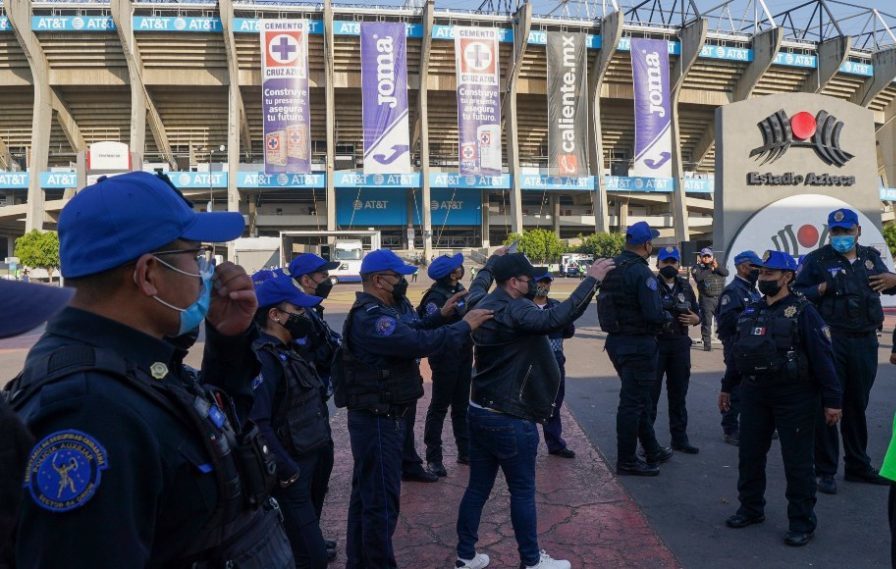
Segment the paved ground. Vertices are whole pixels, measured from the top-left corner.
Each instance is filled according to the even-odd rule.
[[[889,566],[889,547],[886,520],[886,489],[839,481],[841,490],[837,496],[819,495],[817,539],[806,548],[790,549],[780,541],[787,524],[782,465],[777,442],[769,455],[768,522],[739,531],[727,529],[723,520],[736,509],[737,448],[723,444],[715,404],[722,367],[720,350],[693,352],[692,384],[688,399],[691,441],[702,449],[698,456],[676,455],[656,479],[616,478],[607,467],[615,463],[615,412],[619,385],[603,348],[603,335],[598,329],[593,307],[579,320],[577,337],[567,342],[568,368],[566,434],[579,457],[572,461],[542,455],[538,472],[539,529],[542,544],[552,555],[573,559],[575,568],[620,568],[667,567],[745,569],[759,568],[875,568]],[[436,485],[404,484],[402,501],[403,513],[396,539],[400,566],[428,568],[451,567],[457,506],[465,483],[465,469],[448,457],[449,477]],[[896,396],[896,367],[887,363],[894,318],[888,318],[881,347],[879,372],[869,409],[870,453],[875,464],[879,464],[889,439]],[[500,477],[493,497],[486,508],[481,545],[494,559],[493,568],[514,568],[517,558],[509,520],[506,487]],[[334,414],[334,430],[339,450],[324,522],[328,535],[343,541],[351,463],[345,430],[345,413]],[[9,378],[20,368],[25,352],[37,335],[0,342],[0,367]],[[328,302],[328,320],[340,327],[356,288],[339,284]],[[662,442],[668,442],[666,403],[661,403],[656,429]],[[554,287],[561,298],[577,283],[560,279]],[[411,284],[410,297],[419,300],[426,283]],[[418,449],[422,451],[421,420],[417,421]],[[417,414],[422,419],[426,404],[422,401]]]

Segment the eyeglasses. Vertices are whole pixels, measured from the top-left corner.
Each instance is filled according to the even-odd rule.
[[[195,274],[184,271],[160,259],[160,262],[170,269],[189,276],[196,276],[200,277],[215,269],[215,263],[211,248],[206,246],[202,246],[195,248],[167,250],[153,252],[152,255],[158,258],[162,256],[171,255],[193,253],[199,270],[199,274]]]

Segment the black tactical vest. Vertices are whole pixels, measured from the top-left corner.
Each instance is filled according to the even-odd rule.
[[[617,266],[614,270],[609,272],[602,282],[598,295],[597,304],[598,319],[602,330],[610,334],[633,335],[655,335],[660,331],[659,327],[646,322],[641,313],[637,291],[626,285],[626,274],[642,263],[647,264],[645,259],[638,257],[628,257],[620,263],[620,257],[616,257]]]
[[[272,419],[272,426],[279,439],[299,455],[307,453],[328,444],[330,440],[330,433],[327,414],[324,408],[325,389],[313,366],[292,350],[281,350],[271,339],[263,338],[255,342],[254,349],[263,350],[273,355],[281,366],[283,380],[278,387],[275,399],[276,403]]]
[[[337,407],[346,407],[351,410],[366,410],[379,414],[389,414],[399,408],[408,406],[424,395],[423,384],[416,359],[402,359],[385,368],[368,365],[354,357],[351,352],[350,337],[352,324],[355,312],[368,306],[367,304],[355,302],[346,318],[343,329],[343,342],[338,351],[332,374],[332,379],[334,386],[334,402]]]
[[[791,296],[787,301],[780,301],[769,307],[764,300],[750,303],[740,316],[737,325],[737,335],[733,346],[735,366],[742,376],[753,378],[760,382],[795,381],[809,381],[809,368],[805,350],[801,349],[798,322],[801,313],[809,303],[802,297]]]
[[[870,248],[860,246],[857,251],[857,258],[850,268],[843,268],[841,257],[834,253],[833,249],[823,250],[817,261],[824,275],[828,291],[819,301],[818,310],[823,319],[833,328],[855,332],[869,332],[878,328],[883,322],[884,317],[879,294],[871,289],[868,277],[877,273]]]

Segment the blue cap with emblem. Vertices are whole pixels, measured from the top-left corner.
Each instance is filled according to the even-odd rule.
[[[340,262],[336,261],[328,261],[317,255],[312,253],[304,253],[291,260],[287,271],[290,276],[297,279],[305,275],[324,270],[328,271],[336,269],[340,266]]]
[[[548,267],[539,266],[535,268],[535,274],[533,278],[537,282],[546,280],[553,281],[554,277],[548,268]]]
[[[391,271],[403,275],[410,275],[417,271],[417,267],[405,264],[394,252],[388,249],[378,249],[367,254],[363,259],[360,272],[362,275],[376,272]]]
[[[202,242],[225,242],[241,236],[245,223],[241,213],[235,212],[221,212],[199,213],[194,211],[190,202],[165,178],[145,172],[130,172],[110,177],[101,176],[97,182],[79,191],[63,209],[59,217],[60,257],[62,275],[66,278],[77,278],[99,273],[117,267],[179,239]]]
[[[74,289],[0,279],[0,305],[3,317],[0,321],[0,338],[5,338],[21,334],[36,327],[61,309],[66,305],[73,294]]]
[[[745,250],[735,256],[734,261],[735,266],[745,263],[758,266],[762,265],[762,261],[759,257],[754,251],[750,250]]]
[[[828,224],[829,228],[839,227],[848,229],[859,224],[858,217],[855,211],[845,208],[841,208],[830,213],[828,217]]]
[[[713,256],[714,254],[712,249],[708,247],[706,247],[701,249],[700,254],[702,256]]]
[[[797,268],[797,264],[793,257],[789,254],[781,251],[771,250],[767,250],[762,257],[761,267],[766,269],[790,271],[796,271]]]
[[[266,281],[274,278],[283,274],[281,269],[264,268],[252,274],[251,278],[254,285],[258,285]]]
[[[632,225],[627,229],[626,236],[626,242],[633,245],[639,245],[651,241],[659,236],[659,232],[656,230],[651,228],[647,222],[641,221]]]
[[[666,246],[659,251],[657,256],[659,261],[663,261],[667,259],[673,259],[680,262],[681,258],[680,253],[677,247],[673,246]]]
[[[430,278],[434,280],[438,280],[447,276],[459,267],[463,265],[464,258],[462,253],[458,253],[452,256],[443,255],[435,259],[429,266],[427,273]]]
[[[255,289],[259,307],[266,307],[275,306],[283,302],[287,302],[301,308],[307,308],[319,305],[323,299],[319,297],[307,294],[301,291],[298,286],[290,276],[280,274],[257,285]]]

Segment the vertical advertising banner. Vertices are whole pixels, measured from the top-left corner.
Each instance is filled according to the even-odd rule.
[[[631,57],[635,103],[635,156],[632,176],[649,177],[672,177],[672,139],[668,48],[666,40],[660,40],[633,38],[631,42]]]
[[[406,27],[404,23],[372,22],[361,22],[361,59],[364,153],[364,174],[410,173],[411,169],[410,158],[406,52]]]
[[[264,158],[266,174],[293,173],[311,173],[310,118],[310,98],[308,76],[308,20],[263,20],[260,24],[262,59]]]
[[[455,48],[457,91],[457,107],[459,134],[459,172],[464,175],[499,175],[502,169],[499,45],[497,29],[465,27],[456,27]]]
[[[587,176],[588,105],[586,65],[587,61],[586,35],[582,33],[547,31],[548,121],[549,175],[578,177]]]

